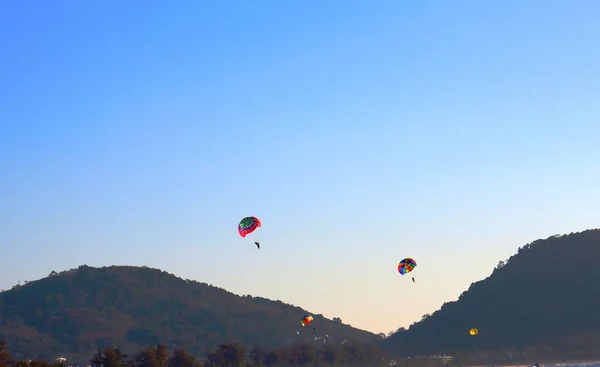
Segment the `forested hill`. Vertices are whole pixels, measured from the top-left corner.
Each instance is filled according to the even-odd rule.
[[[213,286],[179,278],[173,275],[156,269],[120,266],[101,268],[82,266],[77,269],[53,274],[46,278],[15,287],[0,294],[0,331],[7,336],[8,344],[16,357],[55,359],[58,354],[87,361],[96,348],[116,346],[125,352],[138,350],[150,344],[165,343],[174,347],[180,347],[199,355],[226,341],[238,342],[247,347],[258,345],[268,348],[287,347],[294,342],[323,343],[322,337],[329,337],[331,343],[340,343],[345,339],[363,342],[372,342],[377,338],[374,334],[345,325],[337,318],[334,322],[316,314],[311,327],[301,328],[300,323],[306,311],[298,307],[257,297],[239,296]]]
[[[408,330],[401,330],[381,342],[384,348],[397,355],[404,355],[484,349],[518,348],[544,343],[549,355],[552,348],[594,348],[600,354],[600,269],[600,230],[590,230],[562,236],[554,236],[544,240],[538,240],[519,249],[518,253],[505,262],[501,262],[488,278],[475,283],[454,302],[444,304],[440,309],[425,319],[410,326]],[[478,328],[479,336],[469,336],[469,330],[473,327]]]

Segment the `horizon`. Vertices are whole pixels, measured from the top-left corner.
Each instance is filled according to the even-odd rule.
[[[487,278],[497,264],[534,240],[598,227],[600,200],[596,183],[600,181],[600,2],[585,0],[571,2],[541,1],[407,3],[384,0],[377,3],[331,1],[234,3],[125,3],[112,0],[101,3],[38,4],[8,1],[0,9],[0,131],[0,243],[6,248],[0,270],[0,288],[6,289],[23,280],[45,278],[52,270],[119,263],[156,268],[241,294],[279,300],[374,333],[388,333],[407,326],[459,296],[473,282]],[[244,216],[258,216],[263,226],[244,239],[235,227]],[[398,275],[397,263],[410,256],[419,264],[410,277]]]
[[[310,314],[318,316],[322,316],[331,321],[333,317],[329,317],[319,312],[313,312],[316,310],[310,310],[300,304],[290,304],[284,300],[266,297],[261,295],[242,293],[237,293],[224,288],[218,284],[213,284],[205,282],[199,279],[192,279],[186,278],[174,273],[167,271],[168,275],[171,275],[182,280],[191,280],[212,287],[216,287],[240,297],[248,296],[265,298],[275,302],[280,301],[284,303],[295,307],[299,307]],[[79,269],[81,267],[86,266],[92,268],[98,269],[114,267],[123,267],[146,268],[158,271],[166,271],[165,269],[156,268],[143,265],[116,264],[92,266],[87,264],[81,264],[73,268],[56,270],[51,271],[57,273],[66,272]],[[592,231],[599,231],[600,228],[590,228],[582,231],[552,235],[545,238],[540,238],[519,246],[519,248],[537,241],[540,240],[544,241],[554,237],[560,237]],[[370,332],[377,335],[379,333],[360,328],[342,319],[343,323],[357,329]],[[33,280],[25,280],[28,284],[37,281],[50,277],[51,273],[47,275]],[[488,278],[492,275],[491,273],[484,278],[475,280],[471,283],[479,282]],[[4,289],[0,288],[0,293],[12,290],[12,288]],[[440,310],[442,304],[436,309],[433,312]],[[24,285],[23,280],[16,284]],[[460,294],[468,292],[467,288]],[[455,300],[447,300],[443,302],[456,301]],[[387,338],[389,331],[388,333],[385,333]],[[394,332],[398,330],[390,330]],[[414,321],[418,322],[419,320]]]

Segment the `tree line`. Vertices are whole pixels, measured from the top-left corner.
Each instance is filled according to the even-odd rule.
[[[223,343],[201,359],[183,349],[175,348],[171,351],[166,345],[161,344],[148,346],[131,356],[125,354],[118,348],[111,347],[98,350],[87,364],[96,367],[267,367],[271,366],[284,367],[316,367],[349,366],[369,366],[374,367],[389,366],[392,361],[377,346],[366,344],[326,344],[317,348],[309,344],[297,344],[290,347],[271,350],[256,346],[248,350],[236,343]],[[0,341],[0,367],[62,367],[73,364],[68,362],[31,361],[21,361],[12,359],[4,341]]]
[[[393,359],[376,346],[367,344],[328,344],[317,348],[308,344],[296,344],[289,348],[267,349],[257,346],[247,350],[237,343],[223,343],[207,354],[199,358],[183,349],[179,348],[169,349],[165,344],[151,345],[130,356],[122,352],[119,348],[111,347],[96,351],[92,358],[82,364],[98,367],[265,367],[273,366],[280,367],[356,367],[366,366],[375,367],[385,366],[408,367],[433,367],[516,364],[531,365],[536,362],[544,363],[573,361],[586,359],[590,360],[600,357],[600,333],[571,339],[571,345],[566,349],[559,348],[559,344],[545,343],[524,348],[507,347],[494,350],[455,351],[447,355],[451,359],[446,360],[440,356],[416,356]],[[14,360],[11,356],[4,341],[0,341],[0,367],[61,367],[77,364],[70,361],[62,362]]]

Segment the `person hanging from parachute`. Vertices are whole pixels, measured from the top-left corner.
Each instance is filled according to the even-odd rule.
[[[256,217],[244,217],[238,225],[238,232],[240,236],[244,238],[248,235],[252,233],[257,229],[262,226],[261,221]],[[254,242],[258,249],[260,249],[260,242],[258,240]]]
[[[411,278],[413,283],[415,283],[415,278],[413,277]]]
[[[416,261],[414,259],[410,258],[406,258],[402,260],[401,260],[398,265],[398,272],[402,275],[404,275],[409,273],[414,270],[414,269],[417,265]],[[412,278],[412,282],[415,283],[415,280],[413,276]]]

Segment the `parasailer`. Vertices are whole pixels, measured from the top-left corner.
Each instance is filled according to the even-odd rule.
[[[307,314],[307,315],[304,316],[301,321],[301,325],[304,327],[309,324],[313,321],[313,317],[312,316]]]
[[[241,237],[245,237],[253,232],[259,228],[262,224],[260,220],[256,217],[244,217],[238,225],[238,232]],[[260,249],[260,242],[258,240],[254,242],[258,249]]]
[[[479,334],[479,332],[477,328],[472,328],[469,331],[469,333],[471,336],[475,336]]]

